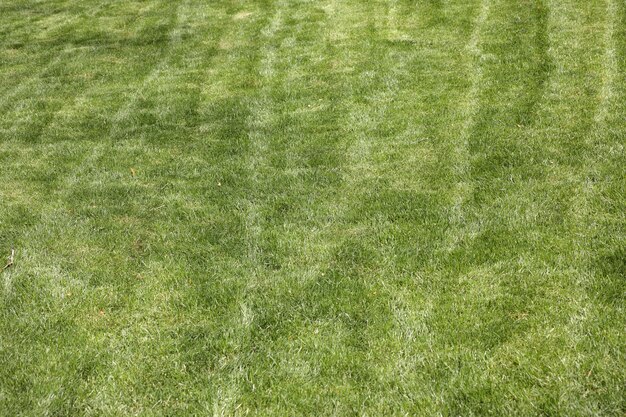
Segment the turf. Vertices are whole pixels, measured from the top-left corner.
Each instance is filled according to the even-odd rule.
[[[622,416],[626,414],[626,3],[621,0],[214,0],[6,0],[0,3],[0,257],[15,249],[14,263],[0,273],[0,416],[261,415]]]

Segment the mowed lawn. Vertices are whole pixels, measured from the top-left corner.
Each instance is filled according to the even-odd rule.
[[[167,416],[208,415],[625,416],[626,404],[626,3],[622,0],[45,0],[2,0],[0,12],[0,268],[14,248],[13,263],[0,273],[0,416]]]

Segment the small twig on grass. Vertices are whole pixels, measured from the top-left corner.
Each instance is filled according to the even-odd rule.
[[[12,266],[13,266],[14,262],[15,251],[12,247],[10,255],[8,258],[8,263],[4,266],[3,270],[4,270]]]

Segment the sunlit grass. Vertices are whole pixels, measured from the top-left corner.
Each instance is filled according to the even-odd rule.
[[[144,1],[8,0],[0,3],[0,257],[15,251],[14,262],[0,273],[0,415],[463,415],[625,415],[626,186],[624,148],[626,132],[626,4],[616,0],[243,1],[155,0]]]

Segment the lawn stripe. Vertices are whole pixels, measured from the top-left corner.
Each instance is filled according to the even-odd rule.
[[[177,181],[178,188],[166,188],[163,196],[157,197],[164,203],[153,220],[148,223],[148,227],[166,238],[167,242],[157,242],[148,238],[146,243],[154,245],[154,253],[149,255],[139,272],[145,279],[135,288],[133,304],[129,308],[133,320],[127,324],[129,337],[138,341],[136,346],[128,350],[126,362],[115,371],[115,379],[124,380],[128,372],[135,378],[159,389],[161,373],[166,372],[181,382],[178,388],[180,395],[191,395],[183,390],[194,383],[207,388],[187,399],[193,404],[206,399],[205,409],[211,409],[210,404],[218,408],[222,388],[230,389],[231,385],[219,381],[215,376],[228,371],[217,367],[218,361],[233,370],[226,375],[233,375],[238,364],[234,363],[231,368],[226,362],[227,351],[222,357],[215,348],[220,345],[220,340],[206,340],[201,338],[196,342],[188,340],[188,335],[221,335],[220,331],[230,334],[234,331],[238,317],[232,306],[219,296],[223,293],[210,286],[217,276],[223,281],[216,285],[229,291],[230,270],[225,268],[214,276],[196,259],[186,256],[185,244],[206,244],[193,239],[197,224],[180,222],[175,218],[176,208],[181,201],[190,205],[200,201],[207,205],[206,200],[197,195],[193,185],[185,179]],[[207,49],[201,60],[185,54],[186,47],[182,47],[173,60],[189,75],[180,75],[184,79],[188,77],[208,86],[221,83],[222,74],[233,75],[227,71],[238,68],[234,62],[222,61],[223,55],[215,55],[216,44],[224,44],[229,35],[230,16],[225,20],[219,13],[216,19],[220,26],[207,25],[204,30],[215,30],[216,34],[207,45],[205,34],[195,33],[191,47]],[[146,328],[155,334],[160,331],[152,325],[160,321],[169,323],[163,336],[153,337],[147,342],[155,347],[155,355],[168,358],[168,364],[161,369],[155,369],[138,361],[143,355],[140,341]],[[205,152],[212,149],[201,142],[207,137],[192,130],[188,139],[193,143],[183,145],[172,140],[175,146],[187,146],[210,164],[220,163],[220,157],[210,158]],[[209,362],[209,369],[203,368],[200,374],[190,380],[182,379],[185,366],[194,369],[204,360],[196,349],[201,346],[208,354],[215,355]],[[159,106],[160,90],[169,86],[174,80],[165,77],[155,90],[146,89],[144,95],[153,110]],[[186,2],[181,8],[180,13],[193,20],[185,22],[195,27],[193,21],[203,22],[203,14],[193,12],[198,3]],[[149,137],[140,139],[160,151],[153,156],[167,155],[167,151],[177,149],[167,142],[155,141]],[[148,395],[143,386],[135,385],[124,401],[130,403],[137,394],[142,397]],[[218,299],[226,305],[205,306],[197,303],[203,299],[212,300]],[[208,247],[200,247],[199,251],[209,257],[213,254]],[[199,291],[214,290],[214,294],[194,294],[192,290]],[[209,69],[213,75],[203,78],[203,72]],[[209,218],[201,219],[200,225],[213,220]],[[167,177],[157,177],[166,186]],[[107,390],[115,390],[115,386],[107,383]],[[152,160],[147,156],[139,159],[147,162]],[[140,164],[138,169],[146,169],[145,165]],[[225,172],[228,167],[228,161],[221,161],[226,165]],[[233,138],[223,137],[224,142]],[[196,103],[201,107],[208,103]],[[228,83],[237,81],[226,79]],[[191,94],[199,94],[195,89]]]
[[[380,72],[382,80],[378,81],[376,89],[365,98],[372,103],[360,106],[358,92],[359,82],[367,85],[367,79],[352,81],[354,92],[350,104],[356,108],[346,119],[348,123],[345,129],[350,141],[346,155],[345,179],[338,194],[341,198],[333,210],[335,222],[328,231],[329,251],[326,259],[320,260],[327,267],[319,272],[317,280],[307,287],[307,307],[312,310],[307,315],[316,327],[323,329],[325,323],[338,323],[333,325],[335,334],[329,332],[326,337],[347,333],[345,348],[333,355],[327,354],[323,356],[337,361],[337,365],[328,371],[335,372],[354,372],[360,375],[359,381],[341,388],[350,390],[352,399],[366,398],[376,387],[367,383],[382,369],[365,370],[340,357],[347,348],[348,355],[368,357],[373,361],[383,347],[376,345],[376,338],[369,340],[368,335],[374,335],[375,331],[386,326],[391,314],[382,307],[397,281],[402,282],[403,277],[392,276],[393,272],[381,266],[370,266],[373,261],[360,253],[370,251],[370,245],[387,232],[393,238],[393,230],[389,225],[375,223],[376,209],[362,209],[362,200],[385,201],[385,179],[400,189],[413,190],[411,180],[402,181],[386,177],[383,166],[378,165],[382,159],[377,156],[372,160],[373,131],[382,126],[388,111],[390,115],[394,97],[408,95],[410,90],[405,90],[406,80],[400,76],[413,60],[403,63],[381,66],[364,62],[361,74]],[[332,301],[350,291],[361,294],[370,309],[368,320],[357,305],[350,306],[343,303],[342,298]],[[343,10],[336,11],[337,15],[360,22],[358,13]],[[354,348],[352,339],[357,340],[368,339],[368,348],[361,350]],[[368,52],[363,55],[371,60],[379,51],[373,48],[383,45],[368,45]],[[371,282],[358,272],[361,267],[370,271],[376,278]],[[334,22],[331,26],[340,29],[356,24],[351,22],[340,24]],[[400,136],[387,138],[391,142],[403,143],[404,139]],[[377,144],[375,154],[380,154],[387,142]],[[419,86],[420,76],[426,76],[418,70],[415,85]],[[389,215],[399,215],[391,209],[380,214]],[[366,234],[362,233],[369,225],[373,233]],[[367,320],[371,324],[362,326],[359,320]],[[343,331],[342,322],[348,330],[353,322],[353,330]],[[414,138],[412,147],[419,143],[421,138]],[[378,22],[369,23],[370,27],[377,27]],[[377,63],[389,61],[381,59],[374,59]],[[398,165],[402,164],[403,157],[399,156]],[[373,189],[379,182],[383,187]],[[341,313],[343,309],[353,317]],[[399,247],[403,250],[410,250],[410,247]],[[345,35],[332,35],[340,39]],[[375,292],[380,291],[378,297],[374,297]],[[397,35],[397,29],[390,31]],[[375,13],[381,17],[385,13]],[[419,31],[415,35],[419,40]],[[418,202],[409,201],[409,205]],[[414,156],[409,154],[403,158]]]
[[[602,88],[600,92],[600,96],[601,102],[594,118],[601,132],[606,131],[606,126],[611,104],[614,98],[614,85],[617,78],[617,73],[618,69],[616,47],[615,36],[616,38],[615,22],[618,11],[616,4],[614,0],[606,0],[606,17],[604,41],[605,47],[605,53],[603,63]]]
[[[534,141],[533,132],[543,128],[544,115],[541,110],[550,102],[543,92],[544,87],[553,77],[550,61],[544,58],[549,45],[546,38],[549,10],[540,2],[494,2],[483,32],[483,77],[486,88],[480,93],[481,108],[478,112],[469,147],[471,157],[470,174],[474,184],[479,184],[466,199],[466,236],[456,245],[447,261],[453,266],[460,255],[458,281],[446,280],[453,285],[435,301],[438,315],[449,317],[448,326],[457,329],[448,334],[444,326],[438,344],[454,337],[456,348],[474,346],[462,359],[463,365],[457,368],[459,378],[479,378],[481,389],[487,390],[495,402],[510,403],[512,393],[498,390],[498,382],[483,375],[474,375],[470,369],[495,360],[501,360],[503,354],[514,356],[510,348],[534,333],[525,313],[522,320],[513,319],[534,306],[543,289],[542,261],[538,254],[542,242],[559,233],[558,219],[548,221],[552,208],[542,215],[546,221],[539,223],[519,214],[546,210],[523,196],[533,193],[537,181],[547,174],[538,163],[531,163],[542,150],[536,150],[526,153],[527,141]],[[451,414],[464,414],[482,409],[479,403],[461,403],[456,396],[447,400],[461,408],[450,408]],[[561,198],[556,192],[544,203],[546,208]],[[509,49],[502,46],[514,40],[517,47]],[[545,143],[536,143],[537,149],[550,146]],[[507,38],[498,37],[502,30],[508,33]],[[516,252],[507,252],[505,248],[516,248]],[[479,343],[478,332],[483,336]],[[468,368],[466,363],[475,363]]]
[[[28,415],[615,415],[623,409],[624,328],[624,145],[625,124],[626,6],[617,0],[484,0],[462,1],[358,0],[156,1],[106,2],[106,12],[80,17],[102,3],[65,0],[39,4],[20,0],[2,7],[3,47],[32,38],[26,52],[6,51],[9,64],[0,68],[9,96],[2,103],[0,158],[0,254],[15,243],[16,265],[3,272],[0,296],[0,411]],[[32,17],[40,19],[32,36],[25,31]]]
[[[244,327],[246,335],[244,339],[250,338],[249,334],[251,330],[256,334],[264,338],[271,337],[271,333],[264,336],[261,336],[259,326],[274,320],[280,320],[280,317],[273,315],[279,312],[272,310],[259,309],[255,306],[265,305],[267,298],[270,302],[272,297],[289,297],[288,294],[280,294],[285,289],[273,289],[279,282],[272,286],[272,275],[277,279],[281,279],[278,271],[275,271],[265,265],[266,261],[265,236],[261,236],[261,234],[265,235],[266,225],[259,230],[259,237],[254,247],[253,255],[248,255],[248,258],[252,258],[257,265],[252,267],[257,271],[258,276],[253,276],[248,279],[251,285],[247,290],[248,294],[244,297],[256,307],[250,307],[242,308],[242,319],[243,323],[252,322]],[[263,196],[263,199],[255,207],[261,208],[263,213],[267,212],[271,207],[270,201],[267,200],[263,190],[268,190],[272,188],[272,175],[283,176],[288,173],[279,171],[280,168],[264,163],[260,165],[254,164],[259,172],[268,173],[268,177],[256,177],[259,183],[257,186],[253,187],[254,190],[252,195],[256,194],[258,189],[259,196]],[[276,161],[281,159],[281,155],[284,151],[282,148],[282,139],[278,139],[271,138],[263,148],[264,154]],[[241,381],[240,386],[237,390],[251,396],[250,391],[254,392],[255,384],[258,387],[270,381],[259,380],[245,380]],[[286,87],[282,74],[279,79],[272,82],[273,86],[264,82],[269,92],[270,88],[275,94],[282,94],[281,90]],[[249,362],[251,353],[244,349],[237,360],[245,364]],[[255,368],[246,370],[247,366],[237,370],[234,375],[239,375],[243,372],[251,373],[255,372]],[[234,395],[231,390],[225,390],[220,396],[231,397]],[[276,64],[283,65],[280,54],[274,57]],[[288,12],[289,18],[293,18],[292,13],[299,11],[295,5],[293,11]],[[268,75],[277,71],[260,71]],[[265,103],[262,96],[257,99],[261,103]],[[253,341],[254,339],[245,342],[244,347]],[[262,135],[265,138],[270,139],[264,131]],[[269,355],[274,354],[271,348],[267,353]],[[298,276],[294,274],[293,278],[297,282]],[[227,387],[233,385],[232,382],[226,384]],[[301,137],[293,137],[297,140],[301,140]],[[256,245],[263,244],[263,249]],[[232,407],[232,403],[228,403],[228,407]],[[264,157],[262,161],[268,161]],[[271,30],[265,32],[273,33]],[[226,381],[232,380],[228,377]],[[268,308],[275,308],[269,305]],[[283,261],[279,257],[278,261]],[[288,73],[285,77],[289,77]],[[277,108],[276,111],[281,112]]]
[[[259,246],[264,227],[261,211],[264,196],[261,192],[268,170],[267,158],[269,149],[268,138],[265,132],[272,123],[273,104],[270,91],[275,74],[276,48],[273,44],[277,33],[283,24],[284,2],[278,2],[268,23],[260,32],[261,45],[257,72],[261,78],[258,96],[250,97],[250,113],[247,119],[249,148],[246,160],[246,169],[249,173],[249,195],[245,201],[244,218],[246,249],[246,262],[250,267],[250,273],[245,277],[246,287],[239,305],[240,313],[234,325],[235,336],[233,341],[239,349],[232,361],[234,369],[222,384],[216,395],[213,411],[216,415],[233,414],[239,405],[242,387],[246,383],[248,355],[250,353],[247,349],[250,343],[250,329],[254,319],[255,312],[250,306],[249,293],[258,283],[258,276],[262,270],[262,262]]]
[[[541,213],[541,222],[525,220],[526,229],[523,233],[515,232],[519,239],[527,239],[528,247],[526,252],[519,252],[517,262],[521,271],[526,270],[531,273],[520,273],[519,282],[507,282],[508,292],[516,295],[522,288],[528,298],[518,300],[516,308],[525,313],[521,317],[513,311],[512,315],[519,330],[497,347],[496,353],[489,359],[489,363],[499,366],[505,361],[518,360],[524,356],[518,352],[523,347],[542,343],[546,348],[534,352],[541,357],[559,357],[560,365],[548,370],[534,370],[531,375],[547,384],[553,384],[552,376],[567,371],[572,381],[566,386],[562,395],[575,397],[582,387],[584,370],[578,370],[577,352],[566,340],[573,344],[580,339],[579,329],[584,328],[590,303],[581,291],[580,284],[585,278],[585,267],[579,263],[573,241],[566,239],[568,217],[577,210],[567,213],[567,202],[570,196],[579,201],[576,190],[572,186],[572,172],[576,183],[581,169],[577,162],[585,159],[573,153],[588,148],[580,146],[591,133],[594,111],[587,110],[583,117],[579,108],[593,102],[592,96],[601,88],[593,69],[601,58],[598,49],[591,46],[598,36],[595,26],[599,17],[593,6],[580,11],[576,2],[550,2],[549,7],[549,40],[544,42],[540,37],[535,41],[549,44],[550,57],[548,61],[553,68],[545,82],[539,76],[536,82],[545,84],[545,92],[533,111],[532,123],[520,123],[523,129],[522,137],[529,139],[539,152],[528,153],[537,172],[524,181],[516,180],[510,186],[502,187],[512,201],[521,201],[525,194],[544,195],[542,206],[529,205],[525,210]],[[540,403],[527,411],[536,413],[543,407],[564,406],[540,402],[550,400],[535,398],[531,389],[517,386],[526,402]],[[510,378],[521,383],[528,376],[513,370],[509,375],[502,371],[497,378]],[[541,256],[546,247],[558,254],[546,259]],[[543,189],[544,178],[550,178],[551,189]],[[566,288],[567,297],[559,298],[561,288]],[[558,170],[551,167],[553,163],[560,165]],[[498,215],[509,212],[501,208]],[[561,412],[568,413],[567,408],[559,408]],[[504,392],[505,398],[514,394]],[[587,80],[584,89],[581,79]],[[553,325],[546,329],[547,321]],[[521,99],[520,106],[527,107]],[[558,309],[547,306],[559,305]],[[553,161],[546,165],[545,159]]]
[[[457,229],[463,225],[463,206],[472,190],[472,186],[469,176],[470,159],[469,142],[476,124],[476,117],[480,110],[481,91],[483,87],[483,71],[481,61],[483,54],[481,50],[481,32],[489,14],[490,0],[482,0],[479,4],[479,11],[467,46],[468,58],[468,70],[471,86],[467,94],[466,100],[463,106],[463,112],[465,119],[456,145],[454,149],[453,161],[455,161],[454,174],[457,178],[452,200],[453,204],[451,211],[450,231]],[[453,250],[458,243],[458,238],[452,233],[448,231],[445,245],[448,251]]]
[[[261,47],[261,58],[258,72],[261,78],[261,87],[258,98],[252,99],[249,121],[249,133],[250,149],[248,156],[247,169],[251,172],[250,187],[254,191],[251,197],[251,201],[247,201],[246,216],[246,238],[248,242],[247,257],[253,268],[259,267],[259,249],[258,244],[262,231],[263,226],[260,219],[259,206],[262,195],[255,196],[259,191],[263,181],[262,176],[267,173],[267,154],[269,150],[268,137],[263,133],[272,123],[272,114],[275,110],[270,93],[272,86],[272,81],[275,76],[276,49],[272,44],[273,40],[283,24],[283,11],[286,5],[281,2],[276,5],[277,9],[266,28],[261,31],[264,46]]]

